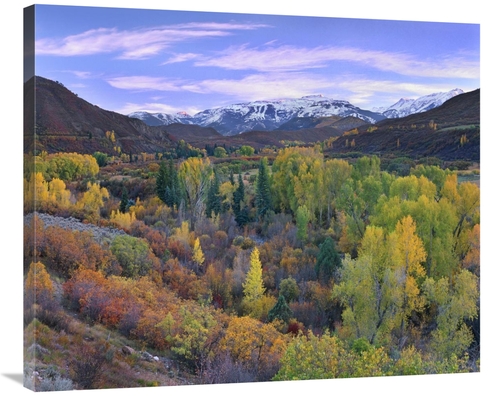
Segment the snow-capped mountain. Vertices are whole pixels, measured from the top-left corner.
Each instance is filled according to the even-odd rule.
[[[148,114],[140,113],[135,113],[129,116],[140,119],[147,123],[163,121],[165,125],[176,122],[195,124],[206,127],[212,127],[224,135],[233,135],[252,130],[274,130],[284,123],[296,117],[326,117],[334,115],[344,117],[353,116],[370,123],[374,123],[386,117],[381,114],[359,108],[346,101],[327,98],[320,95],[312,95],[296,99],[283,99],[235,104],[203,111],[191,117],[178,117],[154,115],[154,119],[150,118]]]
[[[174,123],[193,124],[216,129],[221,135],[234,135],[251,130],[272,131],[294,118],[314,117],[314,118],[335,116],[346,117],[356,117],[371,124],[386,118],[400,118],[411,114],[420,113],[439,106],[449,99],[464,92],[460,89],[455,89],[448,92],[431,94],[415,99],[401,99],[390,107],[373,109],[372,111],[362,109],[342,100],[336,100],[319,95],[311,95],[296,99],[282,99],[235,104],[202,111],[192,116],[186,113],[178,113],[174,115],[159,113],[136,112],[129,115],[129,117],[138,118],[150,126],[167,125]]]
[[[140,112],[135,112],[128,115],[129,117],[134,118],[140,119],[148,125],[152,126],[169,125],[175,123],[186,123],[190,124],[189,120],[191,116],[183,112],[172,115],[164,113],[151,113],[143,111],[138,111]]]
[[[424,96],[417,99],[408,99],[402,98],[397,102],[391,106],[386,108],[378,108],[372,110],[376,112],[381,113],[388,118],[401,118],[412,114],[424,112],[441,105],[446,101],[457,95],[464,93],[463,90],[457,88],[447,92],[436,93]]]

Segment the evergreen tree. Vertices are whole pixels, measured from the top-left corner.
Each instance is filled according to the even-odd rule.
[[[216,171],[214,169],[214,177],[210,185],[207,196],[205,213],[208,218],[212,217],[212,212],[215,216],[221,213],[222,209],[222,201],[219,190],[220,184],[218,176]]]
[[[275,320],[281,320],[287,324],[293,316],[293,312],[288,305],[284,296],[281,293],[278,300],[272,309],[268,312],[268,321],[271,322]]]
[[[235,182],[234,177],[234,173],[232,167],[230,169],[230,173],[229,180],[232,186],[233,185],[234,187]]]
[[[262,218],[272,207],[272,202],[270,182],[269,173],[267,163],[267,158],[265,157],[260,160],[258,171],[256,190],[255,202],[257,210],[257,217]]]
[[[247,224],[250,220],[250,211],[248,207],[248,206],[245,205],[239,212],[235,219],[235,220],[240,227],[241,227]]]
[[[178,173],[172,158],[170,158],[168,164],[166,176],[166,185],[165,192],[164,201],[168,206],[173,207],[178,207],[180,203],[181,195],[180,181],[179,180]]]
[[[120,205],[119,209],[121,213],[125,213],[127,211],[128,207],[129,199],[128,192],[125,186],[123,186],[122,190],[122,194],[121,198]]]
[[[157,174],[156,181],[156,193],[158,197],[161,200],[165,203],[166,203],[166,194],[167,182],[168,170],[166,165],[164,161],[160,162],[160,167]]]
[[[244,185],[242,177],[240,172],[238,179],[238,185],[236,190],[233,194],[233,203],[232,207],[236,222],[240,226],[241,226],[247,223],[249,219],[249,211],[247,207],[242,207],[242,203],[244,203]]]
[[[334,240],[329,236],[320,246],[320,250],[318,254],[316,263],[315,267],[315,271],[317,275],[319,280],[324,283],[328,283],[333,276],[336,269],[338,269],[341,265],[341,260],[339,255],[335,247]]]
[[[233,201],[231,205],[236,222],[241,227],[248,223],[250,220],[250,211],[249,207],[245,203],[245,189],[243,179],[241,173],[238,176],[238,184],[233,194]],[[231,173],[230,183],[234,185],[233,177]]]

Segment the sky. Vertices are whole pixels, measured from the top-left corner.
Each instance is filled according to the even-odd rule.
[[[84,99],[102,108],[125,114],[140,111],[171,113],[186,112],[192,115],[200,111],[230,104],[322,94],[333,99],[346,100],[358,107],[369,110],[394,104],[401,98],[413,98],[459,88],[467,92],[480,87],[480,25],[473,23],[430,22],[214,12],[176,11],[126,8],[37,5],[35,24],[35,74],[61,83]]]

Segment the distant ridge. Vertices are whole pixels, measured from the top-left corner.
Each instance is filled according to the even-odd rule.
[[[383,115],[359,108],[346,101],[327,98],[320,95],[311,95],[296,99],[282,99],[270,101],[257,101],[237,104],[205,110],[190,117],[178,117],[165,114],[149,114],[144,112],[132,113],[130,117],[136,117],[147,123],[153,123],[158,126],[158,122],[172,123],[177,122],[188,124],[195,124],[206,127],[212,127],[221,134],[227,136],[255,130],[262,131],[285,130],[289,128],[283,125],[293,120],[298,123],[304,119],[304,123],[308,124],[307,118],[315,119],[335,116],[341,118],[353,116],[360,119],[367,123],[374,123],[385,118]],[[311,127],[311,125],[303,125],[301,127]]]
[[[425,112],[410,115],[402,118],[392,119],[386,119],[370,127],[360,127],[355,134],[347,134],[341,137],[325,150],[325,154],[333,156],[350,152],[356,152],[368,154],[406,156],[412,158],[437,157],[443,160],[457,160],[480,161],[480,89],[455,96],[445,102],[440,106]],[[465,143],[461,143],[465,137]]]
[[[448,100],[465,92],[462,90],[457,88],[450,91],[431,94],[415,99],[408,99],[402,98],[394,104],[386,108],[378,108],[373,110],[381,113],[388,118],[401,118],[413,114],[421,113],[432,109],[438,107]]]
[[[440,106],[447,100],[462,93],[462,89],[455,89],[448,92],[431,94],[415,99],[401,99],[393,105],[387,108],[377,108],[372,111],[361,109],[344,100],[336,100],[320,95],[310,95],[295,99],[281,99],[234,104],[212,109],[208,109],[191,116],[185,113],[179,113],[175,114],[139,112],[131,113],[129,117],[137,118],[152,126],[167,125],[174,123],[193,124],[213,128],[223,135],[234,135],[254,130],[264,131],[283,130],[294,130],[314,127],[323,119],[330,117],[344,118],[353,117],[367,123],[373,124],[387,118],[400,118],[411,114],[420,113]]]

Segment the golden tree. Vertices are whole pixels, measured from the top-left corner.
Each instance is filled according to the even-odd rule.
[[[193,261],[197,263],[200,266],[202,266],[205,260],[205,257],[200,245],[200,241],[197,237],[194,242],[193,253]]]

